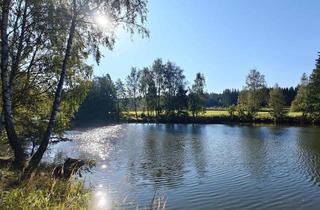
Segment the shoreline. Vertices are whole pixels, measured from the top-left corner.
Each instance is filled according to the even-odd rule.
[[[119,122],[130,123],[151,123],[172,124],[170,123],[177,124],[241,124],[257,124],[274,125],[297,126],[316,126],[320,125],[320,122],[313,122],[310,120],[299,117],[285,117],[276,121],[270,118],[258,118],[248,119],[240,118],[237,116],[231,117],[227,116],[201,117],[203,116],[193,118],[193,117],[188,116],[178,117],[172,117],[174,118],[166,117],[162,117],[158,118],[156,117],[147,117],[135,119],[136,118],[125,118],[120,120]]]
[[[83,128],[87,129],[89,127],[104,126],[117,124],[122,123],[139,123],[146,124],[150,123],[161,124],[215,124],[238,125],[265,125],[288,126],[299,126],[303,127],[310,126],[320,126],[320,121],[314,122],[310,119],[307,119],[300,116],[286,116],[276,121],[271,118],[266,118],[258,117],[250,119],[251,118],[241,118],[238,116],[227,116],[198,116],[193,118],[192,116],[163,116],[157,117],[153,116],[149,116],[135,118],[134,116],[124,116],[118,120],[111,120],[93,119],[86,121],[73,121],[71,127],[68,129],[79,128]]]

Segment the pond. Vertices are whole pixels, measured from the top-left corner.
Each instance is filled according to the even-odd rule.
[[[46,155],[47,160],[60,159],[66,156],[84,159],[92,159],[96,161],[96,165],[91,172],[85,174],[85,182],[94,188],[94,195],[90,207],[94,209],[115,209],[120,208],[132,209],[149,206],[154,197],[166,201],[167,209],[318,209],[320,204],[320,129],[309,127],[246,126],[234,125],[198,125],[166,124],[121,124],[109,126],[67,132],[66,137],[75,140],[70,142],[63,142],[52,145]]]

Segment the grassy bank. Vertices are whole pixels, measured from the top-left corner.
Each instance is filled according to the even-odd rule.
[[[262,109],[257,113],[255,117],[251,118],[241,116],[235,111],[232,116],[227,109],[208,109],[204,112],[200,113],[196,117],[192,117],[191,113],[188,113],[188,115],[178,116],[169,116],[161,115],[160,117],[156,117],[155,113],[150,113],[149,116],[141,111],[138,112],[138,118],[135,117],[135,112],[132,111],[124,113],[124,119],[128,122],[141,122],[139,123],[148,122],[171,123],[234,123],[261,123],[272,124],[276,123],[281,124],[293,124],[297,125],[306,124],[310,124],[314,123],[310,120],[302,118],[302,112],[290,112],[288,109],[281,119],[275,120],[272,116],[271,109]]]
[[[51,175],[48,170],[40,170],[32,179],[18,183],[18,178],[19,174],[10,168],[1,168],[0,171],[1,175],[0,190],[0,209],[8,210],[17,209],[27,210],[31,209],[36,210],[49,210],[53,209],[57,210],[74,209],[88,209],[88,203],[91,194],[89,189],[86,189],[82,181],[74,181],[55,179],[51,178]]]
[[[94,199],[97,194],[93,193],[90,189],[86,188],[83,181],[56,179],[52,179],[48,170],[42,170],[31,179],[20,183],[17,179],[18,175],[14,170],[7,168],[0,168],[0,209],[3,210],[83,210],[90,209],[89,205],[93,205],[98,209],[104,209],[100,201]],[[150,205],[146,205],[145,207],[141,207],[137,204],[135,209],[154,210],[166,210],[166,200],[163,198],[158,197],[158,198],[155,197],[150,201]],[[120,204],[114,203],[112,208],[118,209],[119,208],[123,209]],[[98,202],[96,207],[96,203],[92,203],[92,201]]]

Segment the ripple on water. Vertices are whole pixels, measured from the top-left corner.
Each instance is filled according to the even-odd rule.
[[[124,124],[122,125],[108,126],[82,131],[67,133],[68,137],[76,141],[55,145],[51,148],[54,154],[61,152],[96,159],[96,167],[93,172],[86,175],[86,180],[95,187],[94,195],[91,205],[92,209],[124,208],[135,208],[138,203],[142,206],[149,205],[154,195],[160,195],[168,199],[167,205],[169,209],[311,209],[320,206],[320,191],[318,185],[320,181],[320,129],[287,127],[260,127],[217,125],[190,125]]]

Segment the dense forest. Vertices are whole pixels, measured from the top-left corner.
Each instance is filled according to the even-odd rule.
[[[124,82],[119,79],[114,83],[109,75],[99,77],[95,77],[92,81],[91,88],[75,119],[76,121],[97,120],[102,121],[119,120],[126,112],[133,112],[136,118],[140,117],[183,116],[191,115],[194,117],[204,112],[209,109],[223,109],[228,110],[230,115],[237,113],[237,115],[247,119],[252,119],[257,115],[258,111],[264,108],[269,110],[272,116],[275,120],[279,119],[285,115],[288,111],[301,112],[303,117],[308,117],[314,122],[319,120],[318,114],[319,110],[318,104],[320,103],[314,96],[318,94],[315,88],[319,86],[319,58],[317,61],[316,67],[310,77],[308,78],[306,74],[302,74],[301,83],[294,87],[279,87],[278,83],[271,87],[267,86],[265,76],[255,69],[251,70],[248,74],[245,81],[245,85],[242,90],[232,89],[226,89],[221,93],[210,93],[205,91],[205,78],[203,74],[197,73],[191,86],[187,86],[188,82],[186,80],[183,69],[170,60],[165,63],[160,59],[156,59],[151,66],[140,69],[133,67]]]

